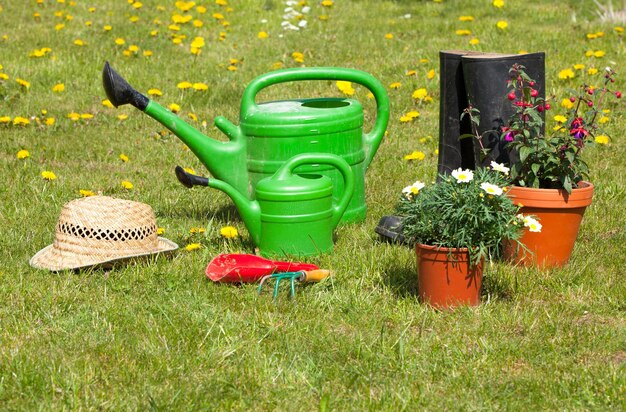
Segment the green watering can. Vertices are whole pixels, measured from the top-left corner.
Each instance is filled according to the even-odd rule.
[[[208,137],[182,120],[175,114],[133,89],[107,62],[103,71],[103,84],[108,97],[112,104],[117,106],[129,103],[160,122],[182,140],[200,160],[214,177],[230,185],[249,200],[254,198],[256,185],[263,179],[273,175],[289,158],[302,153],[328,153],[340,156],[350,165],[356,182],[352,199],[343,218],[343,222],[356,222],[364,220],[366,213],[364,175],[383,138],[389,118],[389,100],[385,89],[379,81],[369,74],[358,70],[339,68],[300,68],[279,70],[262,75],[252,81],[245,90],[241,101],[240,125],[236,126],[220,115],[215,120],[215,125],[229,137],[229,142],[222,142]],[[306,80],[342,80],[361,84],[373,92],[377,105],[377,115],[375,124],[369,133],[363,134],[363,108],[358,101],[348,98],[322,98],[275,101],[256,104],[255,98],[262,89],[281,83]],[[333,179],[333,197],[338,200],[343,192],[343,182],[337,169],[328,166],[314,170]],[[305,173],[312,171],[314,166],[305,165],[299,172]]]
[[[254,242],[263,256],[287,255],[292,256],[308,256],[330,252],[333,247],[333,232],[347,208],[354,191],[355,181],[352,169],[346,161],[335,155],[323,153],[311,153],[294,156],[282,165],[273,176],[262,179],[257,183],[254,195],[257,200],[250,200],[231,185],[220,180],[201,177],[187,173],[180,166],[176,166],[176,174],[181,183],[189,187],[200,185],[212,187],[223,191],[232,198]],[[306,165],[320,169],[322,165],[336,168],[342,179],[342,192],[338,201],[333,199],[333,180],[326,175],[294,172]]]

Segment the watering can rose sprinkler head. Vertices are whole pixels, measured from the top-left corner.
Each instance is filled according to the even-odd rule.
[[[110,102],[116,107],[130,103],[132,105],[140,110],[144,111],[149,103],[149,99],[137,91],[110,66],[106,61],[103,70],[103,86]]]

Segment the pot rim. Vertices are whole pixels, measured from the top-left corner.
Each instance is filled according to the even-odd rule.
[[[591,204],[594,191],[594,185],[590,182],[586,181],[582,181],[578,184],[583,187],[574,188],[570,195],[563,189],[554,189],[532,188],[517,186],[511,186],[507,194],[516,203],[520,203],[525,207],[560,208],[575,208],[586,207]]]
[[[470,250],[469,249],[464,247],[462,248],[452,248],[440,246],[423,244],[421,243],[416,243],[415,246],[417,248],[423,249],[431,251],[434,250],[449,253],[447,252],[458,253],[466,253]]]

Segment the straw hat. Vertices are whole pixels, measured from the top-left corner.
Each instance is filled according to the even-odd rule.
[[[54,243],[39,251],[29,262],[32,267],[57,271],[67,269],[78,269],[97,265],[102,266],[111,266],[118,261],[177,250],[179,246],[167,239],[157,236],[157,228],[155,214],[150,206],[142,203],[103,196],[92,196],[69,201],[63,208],[56,226]]]

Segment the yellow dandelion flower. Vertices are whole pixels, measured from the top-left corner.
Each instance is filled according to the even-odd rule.
[[[119,159],[124,162],[128,162],[129,160],[128,156],[122,153],[119,155]]]
[[[65,89],[65,87],[63,83],[57,83],[59,84],[55,84],[52,88],[52,91],[55,92],[63,92]]]
[[[1,116],[0,119],[0,124],[7,124],[11,122],[11,117],[7,116]]]
[[[193,87],[192,83],[187,81],[184,81],[177,84],[177,88],[182,89],[188,89]]]
[[[394,82],[389,85],[389,87],[392,89],[397,89],[401,87],[401,83],[399,82]]]
[[[394,35],[391,33],[386,33],[384,37],[389,40],[394,38]]]
[[[569,100],[568,98],[563,98],[561,102],[561,106],[569,110],[569,109],[573,108],[574,104],[574,103]]]
[[[605,52],[601,50],[598,50],[593,53],[593,56],[597,58],[601,58],[601,57],[605,56]]]
[[[30,82],[27,81],[20,78],[16,78],[15,81],[22,86],[27,89],[29,89],[31,85]]]
[[[56,121],[54,117],[49,117],[45,119],[44,122],[45,125],[50,126],[54,125]]]
[[[102,100],[102,105],[105,107],[113,108],[114,107],[110,100],[109,99],[106,99]]]
[[[148,95],[157,96],[161,96],[164,94],[159,89],[155,88],[152,88],[148,90]]]
[[[464,29],[458,29],[454,32],[458,35],[461,36],[468,36],[472,34],[470,30]]]
[[[267,32],[263,31],[262,31],[258,33],[257,37],[260,39],[265,39],[269,37]]]
[[[435,77],[436,73],[434,69],[432,69],[428,71],[426,76],[427,78],[427,79],[431,80]]]
[[[110,25],[104,25],[103,28],[104,31],[110,31],[112,30],[112,26]]]
[[[18,116],[13,119],[13,125],[20,126],[25,126],[30,124],[30,120],[26,118],[19,116]]]
[[[80,118],[83,119],[88,120],[93,118],[94,116],[93,114],[89,113],[82,113],[81,115],[80,113]]]
[[[414,121],[413,120],[413,118],[409,116],[404,115],[400,117],[400,122],[405,123]]]
[[[474,17],[469,15],[463,15],[459,17],[459,21],[464,22],[470,22],[474,21]]]
[[[472,45],[476,45],[480,43],[480,40],[477,38],[472,38],[471,40],[470,38],[469,44]]]
[[[610,121],[609,117],[605,116],[602,116],[598,121],[600,124],[604,124]]]
[[[201,233],[205,233],[206,231],[206,229],[205,228],[194,227],[190,228],[190,234]]]
[[[0,73],[0,81],[8,80],[9,78],[9,76],[8,75],[4,73]]]
[[[213,13],[212,16],[214,18],[217,20],[223,20],[224,18],[223,14],[219,13],[215,12],[217,13]]]
[[[562,70],[558,73],[558,77],[559,79],[566,80],[571,79],[575,77],[575,74],[570,68]]]
[[[583,64],[574,64],[573,68],[576,70],[583,70],[585,67],[585,65]]]
[[[124,45],[126,43],[125,39],[121,38],[116,38],[115,40],[115,44],[118,45]]]
[[[157,230],[157,235],[159,235],[159,236],[164,234],[165,232],[165,228],[161,227],[158,227]]]
[[[565,116],[561,115],[556,115],[555,114],[554,119],[557,123],[564,123],[568,120],[567,119]]]
[[[348,96],[354,95],[355,91],[356,90],[352,87],[352,83],[348,81],[336,81],[336,87],[344,94]]]
[[[325,7],[329,7],[329,8],[333,6],[334,4],[335,3],[331,0],[323,0],[321,3],[322,6]]]
[[[80,195],[84,197],[88,197],[97,195],[93,192],[94,191],[84,189],[80,189],[79,192]]]
[[[178,113],[180,111],[180,107],[179,105],[175,103],[171,103],[168,107],[170,111],[172,111],[174,113]]]
[[[132,3],[132,7],[136,9],[140,9],[143,5],[141,2],[137,1],[136,1]]]
[[[183,168],[184,171],[190,174],[196,174],[195,170],[193,168],[189,167],[187,167]]]
[[[599,136],[595,136],[594,140],[596,143],[604,145],[608,145],[609,144],[609,140],[608,136],[604,135],[597,135]]]
[[[414,110],[406,113],[406,116],[411,117],[413,119],[414,119],[420,116],[420,113],[418,111]]]
[[[128,115],[126,114],[120,114],[117,116],[118,120],[123,121],[127,120],[128,119]]]
[[[191,120],[196,121],[198,120],[197,114],[196,116],[194,113],[188,113],[188,116]]]
[[[404,156],[404,160],[410,161],[411,160],[416,160],[420,161],[424,159],[426,157],[425,153],[416,150],[409,154]]]
[[[150,32],[150,36],[154,37],[158,35],[158,30],[153,30]]]
[[[28,150],[22,149],[23,150],[19,150],[16,155],[17,159],[18,159],[22,160],[27,158],[30,157],[30,154]]]
[[[193,86],[194,89],[200,91],[208,90],[208,85],[205,84],[200,82],[196,82],[198,83],[194,83]]]
[[[492,5],[495,7],[500,9],[504,7],[505,3],[504,0],[493,0]]]
[[[150,50],[147,50],[143,51],[143,56],[148,57],[152,56],[153,54],[154,53]]]
[[[496,27],[501,30],[504,30],[508,28],[508,22],[504,21],[505,20],[501,20],[496,23]]]
[[[415,76],[417,75],[417,71],[415,70],[409,70],[404,74],[407,76]]]
[[[125,180],[121,182],[121,186],[125,189],[128,190],[132,190],[134,187],[134,185],[129,181]]]
[[[73,41],[74,45],[81,46],[85,46],[87,43],[81,39],[77,39]]]
[[[192,23],[194,27],[199,28],[203,27],[204,23],[200,20],[198,19],[194,19]]]
[[[225,238],[230,239],[236,238],[238,236],[238,232],[236,228],[232,226],[225,226],[220,229],[220,235]]]
[[[624,28],[619,26],[615,27],[614,26],[614,31],[619,34],[625,33],[624,32]]]
[[[45,180],[50,181],[57,179],[57,176],[51,171],[42,171],[41,173],[41,177]]]
[[[428,95],[428,93],[426,89],[424,88],[420,88],[416,90],[415,90],[412,95],[413,98],[419,100],[424,100]]]
[[[598,69],[596,68],[589,68],[587,71],[588,74],[590,75],[594,75],[598,73]]]
[[[201,245],[198,243],[190,243],[185,246],[185,250],[188,251],[192,251],[197,250],[201,248]]]
[[[130,45],[128,49],[130,51],[134,53],[138,52],[139,50],[139,46],[135,45]]]
[[[296,62],[303,63],[304,61],[304,54],[296,51],[297,52],[293,52],[291,56]]]
[[[592,57],[594,55],[594,51],[592,50],[588,50],[585,52],[585,56],[588,57]]]
[[[65,24],[61,23],[55,25],[55,30],[59,31],[65,28]]]
[[[195,37],[191,43],[190,47],[191,46],[193,48],[201,48],[205,46],[205,41],[203,37]]]

